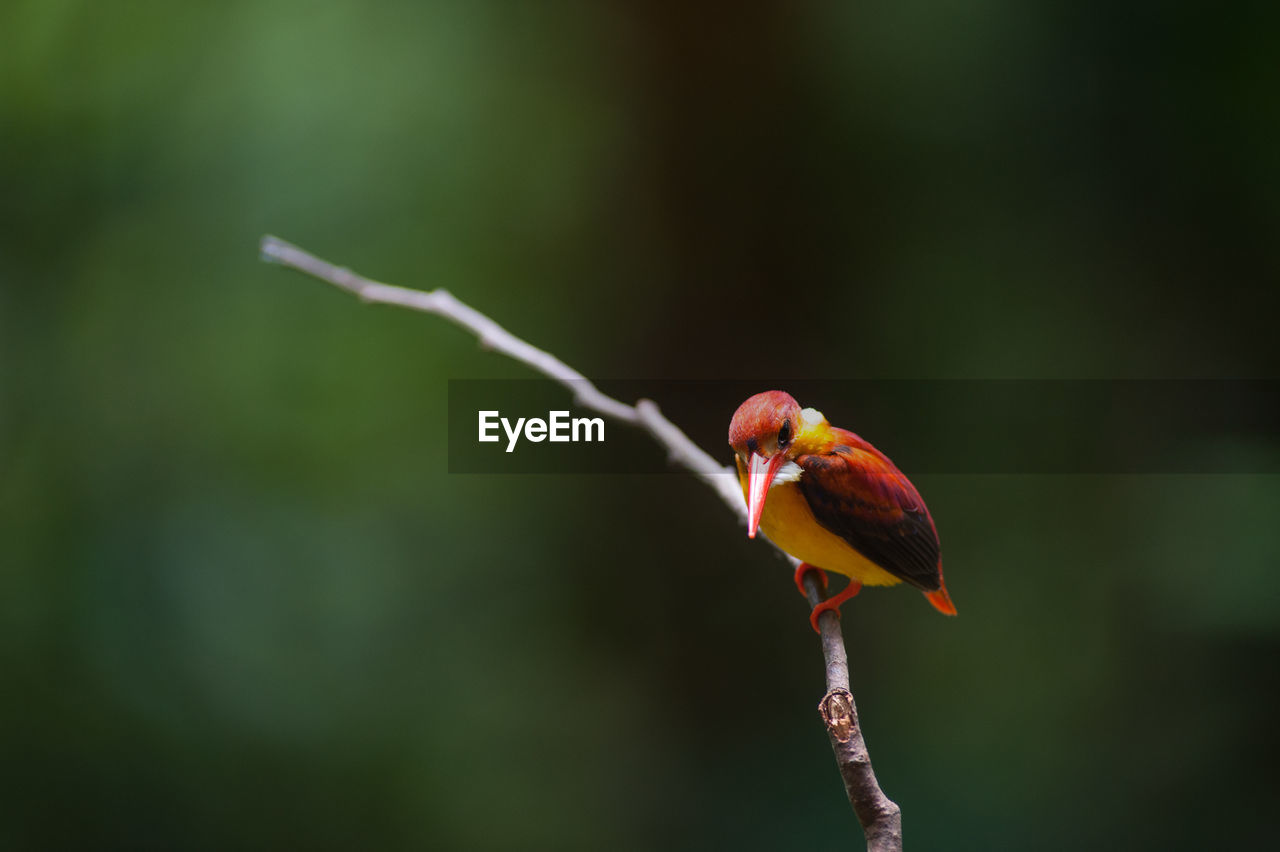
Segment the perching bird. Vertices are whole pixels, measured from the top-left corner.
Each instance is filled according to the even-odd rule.
[[[884,586],[906,582],[921,590],[932,605],[946,615],[957,613],[944,585],[938,536],[932,517],[915,487],[884,454],[850,431],[834,427],[814,408],[801,409],[795,399],[783,391],[768,391],[751,396],[736,410],[728,430],[748,511],[748,535],[754,539],[758,528],[783,550],[802,561],[794,579],[802,594],[805,572],[817,569],[826,587],[825,569],[849,576],[849,586],[814,608],[809,619],[817,632],[819,616],[855,596],[863,585]]]

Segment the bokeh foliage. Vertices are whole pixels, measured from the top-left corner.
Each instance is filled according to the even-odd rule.
[[[821,691],[819,654],[783,568],[692,481],[670,477],[447,476],[443,440],[447,378],[527,375],[434,319],[372,308],[255,260],[256,238],[270,230],[384,281],[449,289],[595,377],[1087,378],[1275,376],[1280,166],[1274,4],[764,3],[730,11],[665,3],[119,2],[9,0],[0,12],[0,596],[4,848],[842,849],[856,832],[813,709]],[[1273,476],[925,476],[919,483],[939,521],[959,619],[941,619],[908,590],[870,591],[845,609],[856,691],[882,784],[903,805],[910,846],[935,849],[1250,848],[1266,837],[1280,743],[1273,720],[1280,633],[1280,487]],[[891,453],[894,436],[865,434]]]

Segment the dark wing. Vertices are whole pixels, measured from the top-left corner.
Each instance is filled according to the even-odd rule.
[[[936,591],[941,586],[940,547],[934,524],[920,495],[907,478],[879,451],[849,431],[835,430],[842,440],[830,453],[799,456],[795,461],[804,471],[798,484],[819,524],[843,539],[866,558],[895,576],[924,591]]]

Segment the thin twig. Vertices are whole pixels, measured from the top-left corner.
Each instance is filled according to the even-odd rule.
[[[818,620],[826,669],[827,692],[819,707],[849,800],[864,830],[868,852],[900,852],[902,847],[901,808],[882,791],[875,775],[863,736],[854,699],[850,689],[848,661],[838,613],[829,611],[822,614]],[[816,574],[810,570],[804,577],[805,597],[814,608],[823,600]]]
[[[715,491],[745,526],[747,520],[746,507],[734,468],[721,465],[661,413],[656,403],[643,399],[630,406],[599,391],[592,382],[554,356],[511,334],[497,323],[441,289],[422,291],[381,283],[335,265],[281,239],[264,235],[260,248],[262,260],[289,267],[353,293],[366,302],[394,305],[440,316],[474,333],[484,347],[500,352],[568,388],[579,406],[644,429],[668,454],[671,462],[693,473]],[[819,618],[828,692],[819,706],[850,802],[864,830],[869,852],[891,852],[902,849],[900,808],[883,793],[874,774],[849,686],[847,657],[838,615],[829,612]],[[805,577],[806,596],[813,607],[823,600],[813,571]],[[778,548],[778,552],[796,568],[799,562]]]

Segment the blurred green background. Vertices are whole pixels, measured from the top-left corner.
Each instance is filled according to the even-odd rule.
[[[258,236],[271,231],[385,282],[448,289],[592,376],[615,379],[1276,377],[1280,207],[1279,8],[1273,3],[763,3],[727,10],[672,3],[94,2],[9,0],[0,11],[0,642],[3,848],[844,849],[861,845],[814,708],[823,691],[820,654],[784,565],[746,537],[705,487],[679,477],[449,476],[445,471],[446,379],[528,376],[437,319],[372,307],[256,259]],[[1271,838],[1280,742],[1274,720],[1280,646],[1280,481],[1263,476],[928,476],[916,480],[938,520],[959,619],[941,619],[909,590],[871,591],[845,608],[855,690],[882,785],[903,807],[909,849],[1252,848]],[[728,460],[721,432],[694,436]],[[866,434],[893,455],[893,435]]]

